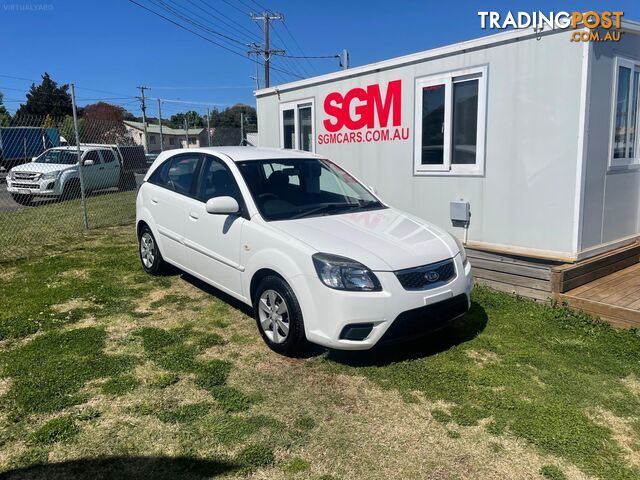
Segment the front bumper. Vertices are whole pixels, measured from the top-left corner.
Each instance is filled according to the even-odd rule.
[[[345,350],[369,350],[381,340],[389,340],[432,330],[443,327],[447,322],[464,314],[470,306],[470,295],[473,285],[470,263],[463,264],[459,254],[454,259],[456,270],[456,278],[447,284],[430,290],[405,290],[393,272],[375,272],[382,286],[382,292],[354,292],[335,290],[327,287],[315,276],[300,275],[293,279],[293,288],[300,302],[304,318],[306,338],[310,341],[326,347]],[[344,329],[355,324],[365,324],[367,329],[373,327],[363,340],[351,340],[344,337]],[[466,300],[466,305],[461,306],[461,302]],[[405,324],[400,329],[400,322]]]
[[[35,180],[9,180],[7,177],[7,191],[12,194],[17,195],[46,196],[60,196],[59,179],[55,178]]]

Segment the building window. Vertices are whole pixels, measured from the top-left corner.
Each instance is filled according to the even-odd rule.
[[[174,137],[169,137],[169,144],[171,145],[175,145],[175,141]]]
[[[414,174],[443,175],[482,175],[484,171],[484,148],[486,101],[486,67],[477,67],[440,75],[418,78],[416,81]]]
[[[311,152],[315,151],[314,132],[314,104],[313,99],[307,99],[294,102],[286,103],[280,105],[280,114],[281,148],[302,150]]]
[[[614,104],[612,123],[612,139],[610,167],[624,167],[640,164],[639,148],[640,144],[637,133],[639,124],[640,63],[621,58],[616,58],[614,76],[615,81]]]
[[[156,139],[155,135],[150,135],[149,138],[150,138],[150,142],[151,144],[155,144],[156,143]]]

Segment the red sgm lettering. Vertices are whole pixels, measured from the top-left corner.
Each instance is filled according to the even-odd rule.
[[[328,118],[323,121],[324,128],[329,132],[337,132],[343,128],[350,130],[358,130],[364,127],[371,128],[376,127],[376,118],[379,127],[388,127],[390,116],[392,126],[397,127],[401,125],[401,80],[395,80],[388,83],[385,94],[383,98],[379,84],[368,85],[366,89],[358,87],[350,90],[343,96],[340,92],[333,92],[327,95],[324,101],[324,111]]]

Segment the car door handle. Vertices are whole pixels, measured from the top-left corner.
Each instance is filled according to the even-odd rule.
[[[153,198],[152,196],[151,201],[153,204],[158,204],[158,199],[154,197]]]
[[[189,215],[190,219],[194,220],[198,220],[199,219],[199,215],[198,214],[194,212],[190,212]]]

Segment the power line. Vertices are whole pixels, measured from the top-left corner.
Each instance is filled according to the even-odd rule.
[[[246,43],[242,41],[219,32],[208,27],[186,16],[179,11],[172,7],[168,5],[165,1],[161,0],[149,0],[154,4],[165,11],[174,15],[178,17],[196,27],[206,31],[212,34],[220,37],[230,42],[244,46],[246,46]],[[193,12],[188,10],[189,12],[193,14]]]
[[[288,27],[287,23],[283,20],[283,22],[282,23],[286,31],[293,41],[301,55],[305,57],[305,54],[302,48]],[[307,59],[307,62],[315,72],[317,75],[318,71],[314,65]]]
[[[168,86],[154,86],[148,88],[155,90],[204,90],[227,89],[241,89],[252,88],[252,85],[235,85],[231,86],[192,86],[188,87]]]
[[[197,0],[201,3],[221,16],[237,26],[247,32],[247,34],[253,41],[258,39],[257,35],[246,27],[225,14],[224,13],[208,3],[204,0]],[[214,18],[218,18],[210,13],[209,15]],[[188,3],[194,3],[190,0],[187,0],[190,2]],[[228,23],[224,22],[226,25],[230,25]]]
[[[285,58],[302,59],[329,59],[340,58],[340,55],[336,54],[337,55],[312,56],[297,56],[285,54],[277,54],[277,55]]]
[[[186,31],[191,33],[208,42],[232,53],[242,58],[247,59],[247,57],[243,54],[209,38],[177,22],[169,18],[164,15],[153,10],[139,3],[135,0],[128,0],[128,1],[161,18]],[[294,76],[298,78],[304,78],[292,73],[288,71],[281,69],[276,69],[283,72]],[[257,62],[262,65],[262,62]]]

